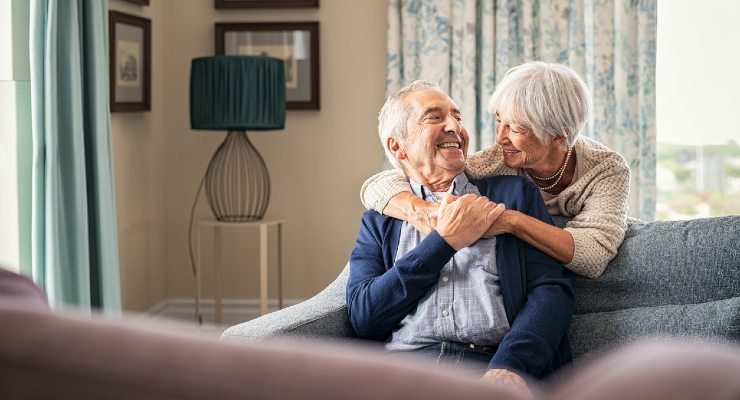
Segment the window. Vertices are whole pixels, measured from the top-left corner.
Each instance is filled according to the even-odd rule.
[[[709,0],[698,3],[686,1],[658,1],[656,93],[657,161],[657,219],[684,219],[735,214],[740,214],[740,126],[737,122],[740,108],[740,54],[737,50],[737,42],[740,37],[740,25],[737,18],[740,14],[740,2],[733,0]]]
[[[30,273],[30,240],[31,172],[30,89],[28,53],[29,7],[28,0],[0,1],[0,187],[3,191],[0,200],[0,266],[16,271]]]

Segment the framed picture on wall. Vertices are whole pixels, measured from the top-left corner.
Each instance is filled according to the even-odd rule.
[[[275,23],[217,23],[215,27],[216,38],[216,55],[264,55],[282,59],[285,65],[287,109],[296,110],[320,110],[319,81],[319,22],[285,22]]]
[[[215,0],[215,7],[218,8],[293,8],[319,8],[319,0]]]
[[[131,3],[133,3],[142,5],[146,5],[148,6],[150,0],[124,0]]]
[[[109,11],[109,64],[110,86],[110,104],[111,112],[150,111],[151,76],[151,24],[149,19],[139,17],[114,11]]]

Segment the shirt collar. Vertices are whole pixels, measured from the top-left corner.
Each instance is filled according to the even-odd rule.
[[[416,196],[425,200],[434,201],[441,201],[441,199],[437,199],[433,192],[411,178],[409,178],[412,193]],[[465,189],[469,181],[465,173],[461,173],[454,178],[451,187],[447,191],[447,193],[451,193],[456,196],[461,196],[465,194]]]

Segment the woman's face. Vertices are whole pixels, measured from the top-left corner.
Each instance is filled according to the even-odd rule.
[[[530,129],[521,125],[517,125],[509,121],[506,115],[498,112],[496,114],[497,129],[496,143],[500,145],[503,150],[504,162],[506,166],[513,169],[520,168],[536,168],[537,164],[546,160],[546,158],[551,150],[550,146],[541,143]]]

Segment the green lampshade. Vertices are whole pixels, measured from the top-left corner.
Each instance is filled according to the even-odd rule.
[[[190,117],[192,129],[217,130],[272,130],[284,128],[286,102],[284,68],[283,61],[275,58],[258,56],[214,56],[193,59],[191,66],[190,85]]]

